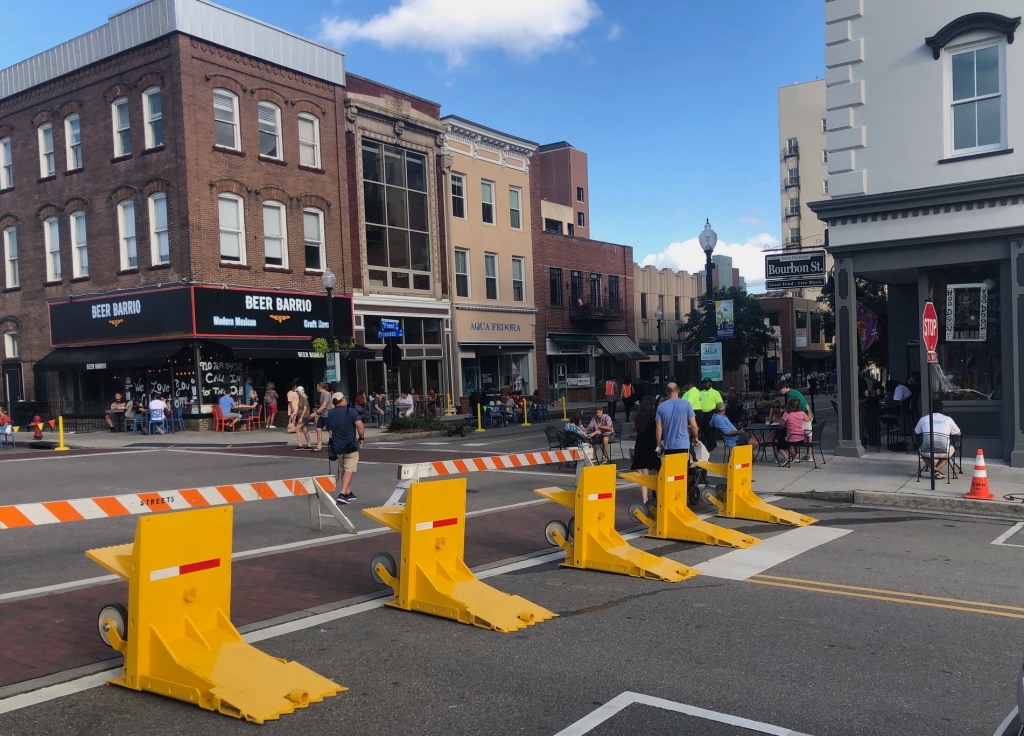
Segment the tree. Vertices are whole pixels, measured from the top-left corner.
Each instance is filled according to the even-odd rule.
[[[864,352],[860,351],[860,339],[858,334],[857,340],[858,362],[862,366],[871,363],[887,369],[889,364],[888,317],[888,297],[886,284],[861,278],[856,278],[857,303],[874,313],[878,320],[882,338],[877,341]],[[835,307],[835,282],[830,279],[818,300],[827,306],[827,310],[822,313],[823,326],[826,340],[835,335],[836,328]]]
[[[724,370],[735,371],[749,359],[764,356],[771,343],[774,334],[765,323],[766,314],[759,303],[744,290],[733,287],[715,289],[714,300],[734,300],[735,335],[732,339],[722,340]],[[708,309],[713,310],[713,305],[708,305],[704,299],[700,299],[678,332],[682,342],[690,352],[697,352],[701,342],[708,342]]]

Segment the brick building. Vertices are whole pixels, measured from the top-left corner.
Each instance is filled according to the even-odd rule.
[[[534,281],[536,293],[537,385],[542,393],[552,396],[566,394],[569,401],[593,401],[603,397],[604,381],[612,375],[621,380],[627,373],[636,377],[636,362],[647,357],[634,342],[634,268],[632,247],[567,235],[551,226],[550,189],[545,190],[541,183],[550,146],[541,146],[530,169],[531,215],[533,242]],[[566,186],[582,189],[586,199],[587,184],[585,179],[565,177]],[[585,172],[585,153],[571,149],[584,157],[582,167]],[[556,144],[558,153],[569,144]],[[589,216],[583,219],[589,228]]]
[[[259,386],[274,380],[280,393],[294,379],[310,388],[323,374],[324,360],[312,351],[311,338],[329,335],[364,338],[383,314],[402,320],[406,376],[393,376],[407,388],[442,381],[442,335],[448,308],[442,222],[438,207],[442,137],[438,105],[346,74],[342,54],[203,0],[150,0],[111,17],[105,25],[0,72],[0,221],[4,261],[0,328],[5,334],[0,402],[45,401],[54,413],[98,417],[116,390],[141,399],[153,390],[171,393],[188,415],[205,416],[221,391],[237,392],[248,375]],[[368,380],[384,380],[384,368],[374,350],[357,349],[350,353],[342,383],[365,385]],[[322,281],[329,271],[338,277],[330,310]]]

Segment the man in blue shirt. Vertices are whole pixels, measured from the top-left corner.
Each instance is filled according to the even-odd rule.
[[[715,412],[710,420],[709,424],[721,433],[725,446],[730,449],[742,444],[745,445],[749,444],[753,450],[757,448],[758,444],[757,440],[746,432],[736,428],[726,415],[726,404],[720,401],[716,406]]]
[[[223,394],[218,401],[219,406],[225,419],[230,420],[231,429],[235,429],[241,414],[235,411],[235,402],[228,389],[224,389]]]
[[[679,398],[679,386],[674,382],[669,382],[666,387],[668,399],[659,405],[656,414],[656,441],[658,446],[662,448],[665,455],[688,452],[690,446],[691,438],[695,440],[698,434],[698,428],[693,407],[688,401]]]

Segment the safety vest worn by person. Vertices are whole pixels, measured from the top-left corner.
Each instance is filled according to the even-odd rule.
[[[701,411],[700,395],[700,391],[695,385],[685,392],[681,398],[689,402],[696,411]]]
[[[700,406],[702,412],[709,413],[713,413],[718,403],[723,401],[721,394],[713,387],[706,390],[700,391]]]
[[[607,380],[605,386],[605,397],[613,397],[617,396],[618,390],[617,392],[618,386],[614,380]]]
[[[632,397],[633,393],[631,384],[623,384],[621,392],[621,398],[624,400]]]

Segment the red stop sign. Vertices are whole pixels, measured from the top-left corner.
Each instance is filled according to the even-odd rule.
[[[932,302],[928,300],[924,307],[922,315],[922,339],[927,351],[932,354],[936,351],[938,340],[938,321],[937,314]]]

